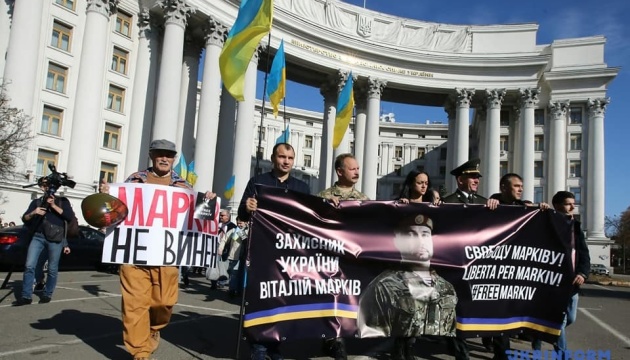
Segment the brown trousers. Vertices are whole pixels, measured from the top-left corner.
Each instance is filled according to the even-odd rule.
[[[123,339],[127,350],[135,357],[149,357],[158,345],[150,338],[153,333],[159,331],[167,325],[170,319],[173,307],[176,303],[178,298],[178,268],[166,266],[147,266],[121,265],[119,273],[121,283],[122,303]]]

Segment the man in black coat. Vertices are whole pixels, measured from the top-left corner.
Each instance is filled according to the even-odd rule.
[[[588,246],[581,228],[580,222],[574,219],[573,212],[575,208],[575,197],[573,193],[566,191],[559,191],[552,197],[552,205],[557,212],[566,216],[566,221],[573,226],[572,249],[572,263],[574,272],[573,287],[572,295],[568,303],[560,335],[557,341],[554,345],[554,350],[563,353],[563,360],[569,357],[562,352],[568,349],[566,335],[566,327],[574,322],[577,315],[578,295],[580,286],[584,283],[587,278],[590,271],[590,256]],[[534,340],[532,347],[536,350],[542,349],[540,340]]]

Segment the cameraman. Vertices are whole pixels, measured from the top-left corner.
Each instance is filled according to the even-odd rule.
[[[25,227],[29,230],[28,234],[33,234],[27,253],[25,268],[23,275],[22,294],[14,304],[16,306],[28,305],[32,303],[33,286],[36,268],[42,251],[46,248],[49,262],[48,269],[48,277],[43,294],[40,298],[39,304],[49,303],[56,286],[59,261],[62,249],[65,254],[70,254],[70,249],[65,238],[65,222],[71,220],[75,215],[69,201],[63,197],[56,198],[49,190],[49,179],[44,177],[39,179],[37,184],[44,193],[43,197],[33,200],[22,217]]]

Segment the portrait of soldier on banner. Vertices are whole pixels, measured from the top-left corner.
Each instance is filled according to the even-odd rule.
[[[195,209],[194,214],[194,219],[209,220],[218,220],[218,211],[217,211],[220,207],[220,197],[215,197],[211,199],[206,198],[203,193],[198,193],[196,199]]]
[[[357,319],[358,330],[361,338],[372,337],[394,337],[409,338],[424,335],[455,336],[455,310],[457,298],[453,285],[440,276],[430,268],[430,261],[433,256],[433,242],[432,237],[433,221],[425,215],[417,214],[402,219],[395,228],[393,242],[401,257],[401,266],[385,270],[370,283],[361,295],[359,302],[359,311]]]

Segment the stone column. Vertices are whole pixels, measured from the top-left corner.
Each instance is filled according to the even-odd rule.
[[[523,158],[517,172],[523,179],[523,192],[522,199],[534,201],[534,145],[535,137],[534,132],[535,128],[534,113],[535,108],[538,102],[539,89],[533,89],[519,89],[519,104],[521,109],[522,117],[520,124],[520,143],[519,152]]]
[[[386,81],[371,77],[368,80],[368,89],[367,114],[368,118],[366,130],[366,134],[364,160],[364,168],[362,175],[364,179],[362,192],[367,195],[370,199],[376,199],[377,184],[378,176],[377,172],[380,118],[380,105],[382,92],[387,83]]]
[[[223,193],[230,178],[234,174],[232,157],[234,153],[235,130],[236,108],[236,101],[229,93],[224,86],[221,91],[218,130],[218,136],[216,146],[216,152],[210,156],[215,160],[214,170],[213,191],[219,194],[218,196],[223,197]],[[233,199],[230,199],[230,204],[238,203],[242,194],[235,194]],[[225,203],[221,206],[226,208],[229,204]],[[205,156],[201,151],[198,156]],[[214,150],[210,147],[210,151]],[[200,179],[201,174],[198,173]]]
[[[605,206],[605,159],[604,155],[605,151],[604,140],[604,116],[606,107],[610,102],[610,98],[599,98],[591,99],[589,98],[587,103],[589,112],[588,145],[588,167],[586,183],[587,183],[587,215],[588,237],[590,240],[595,239],[605,239]]]
[[[332,157],[333,151],[332,147],[333,133],[336,111],[336,107],[339,85],[338,87],[341,73],[339,72],[331,76],[320,86],[320,93],[324,98],[324,113],[322,135],[320,164],[319,169],[318,190],[320,191],[330,187],[332,174]]]
[[[364,177],[363,175],[364,171],[365,138],[367,117],[367,88],[365,83],[357,81],[354,85],[354,92],[356,112],[354,131],[354,155],[357,161],[361,173],[359,182],[354,186],[359,190],[363,189],[362,184]]]
[[[102,136],[103,88],[105,70],[108,63],[107,56],[108,48],[109,22],[110,17],[116,8],[117,1],[95,0],[88,3],[86,11],[85,29],[83,34],[82,49],[77,77],[78,79],[72,125],[71,139],[69,149],[69,155],[68,173],[75,176],[74,181],[78,182],[75,189],[81,191],[94,191],[93,186],[99,175],[99,165],[96,158],[97,151],[102,141]]]
[[[320,160],[321,148],[321,134],[316,133],[315,135],[314,133],[314,139],[312,163],[311,167],[314,168],[317,166],[314,164],[318,164]]]
[[[499,191],[500,171],[500,113],[503,100],[506,92],[505,89],[493,89],[491,90],[486,90],[486,105],[487,105],[485,150],[481,165],[483,174],[486,194],[489,196]]]
[[[472,98],[475,93],[475,89],[456,89],[456,119],[455,148],[452,167],[451,169],[447,169],[447,172],[459,166],[469,160],[469,140],[470,106]],[[453,178],[453,183],[455,186],[455,179]],[[497,137],[497,147],[499,140]]]
[[[259,45],[258,49],[251,58],[245,75],[244,90],[243,94],[244,100],[238,102],[233,157],[233,166],[235,178],[235,187],[234,196],[231,202],[234,206],[237,206],[251,176],[252,150],[252,145],[257,150],[257,141],[254,145],[254,128],[255,124],[254,119],[256,94],[257,68],[259,57],[259,50],[263,48]]]
[[[205,54],[200,98],[194,161],[195,161],[195,171],[198,176],[196,190],[201,191],[211,189],[216,192],[222,191],[213,187],[215,172],[215,160],[219,153],[215,151],[217,147],[217,137],[219,125],[219,111],[221,104],[221,78],[219,68],[219,57],[227,35],[227,28],[222,24],[211,18],[204,29],[205,35]],[[220,198],[224,195],[219,193]],[[227,154],[231,153],[231,150]]]
[[[178,143],[177,134],[177,127],[179,111],[179,103],[181,88],[184,36],[188,17],[196,10],[187,4],[186,0],[161,0],[160,4],[164,11],[165,25],[158,85],[156,101],[155,118],[153,133],[153,139],[166,139]]]
[[[331,184],[337,181],[336,169],[334,169],[334,164],[336,157],[342,154],[349,152],[349,142],[350,125],[345,131],[345,132],[341,142],[337,148],[333,150],[331,172]],[[347,80],[350,73],[347,71],[340,71],[340,80],[338,84],[338,94],[339,94],[345,85]],[[336,111],[335,113],[335,117],[332,124],[333,134],[334,138],[334,126],[336,122]],[[337,96],[335,103],[339,102],[338,101],[338,95]]]
[[[181,65],[181,81],[179,103],[179,108],[176,139],[178,147],[188,163],[194,158],[195,139],[195,121],[197,106],[197,83],[199,68],[199,61],[201,53],[201,47],[198,41],[191,33],[187,31],[185,38],[183,61]]]
[[[134,77],[130,117],[127,140],[125,167],[124,175],[130,174],[146,166],[148,162],[148,150],[151,139],[150,135],[154,106],[155,84],[157,75],[158,51],[159,43],[157,39],[157,30],[155,24],[151,23],[150,15],[148,9],[143,9],[138,15],[138,24],[139,32],[138,47]]]
[[[484,164],[483,166],[486,150],[486,140],[487,136],[486,129],[486,122],[487,112],[486,105],[484,104],[478,107],[476,111],[477,129],[477,135],[478,141],[477,145],[478,151],[478,156],[481,160],[480,170],[485,177]],[[485,179],[484,177],[480,182],[478,192],[484,196],[492,194],[487,194],[486,189]]]
[[[521,131],[520,127],[521,121],[521,108],[518,106],[513,106],[512,121],[509,134],[510,138],[512,160],[509,169],[509,171],[514,173],[518,172],[521,166],[522,160],[522,153],[520,152],[521,142],[520,135]]]
[[[9,50],[9,42],[11,27],[11,20],[14,15],[12,12],[13,3],[11,3],[11,7],[6,1],[0,1],[0,49]],[[5,56],[0,56],[0,74],[4,74],[4,70],[7,52],[3,52]],[[40,4],[36,4],[38,5],[40,10],[44,8]],[[35,41],[34,44],[38,44]]]
[[[26,115],[34,115],[34,97],[39,91],[37,83],[40,37],[42,22],[42,13],[45,6],[43,0],[34,1],[10,1],[13,5],[13,11],[10,17],[8,13],[9,7],[4,0],[0,9],[8,11],[1,14],[3,22],[1,31],[7,30],[0,36],[9,41],[5,52],[1,57],[4,64],[3,81],[7,95],[10,100],[10,106],[23,110]],[[66,79],[66,86],[69,80]]]
[[[566,136],[567,138],[566,118],[570,103],[568,100],[564,102],[556,101],[550,101],[549,108],[551,122],[550,127],[550,134],[549,164],[548,184],[547,189],[547,198],[550,204],[553,196],[556,192],[566,190],[567,157]]]
[[[444,109],[447,115],[448,120],[447,151],[447,156],[445,165],[447,173],[454,168],[454,153],[456,145],[455,136],[457,123],[456,122],[456,115],[455,102],[453,98],[449,97],[444,105]],[[455,184],[454,177],[446,175],[445,178],[445,187],[447,192],[450,193],[455,189],[454,182]]]

